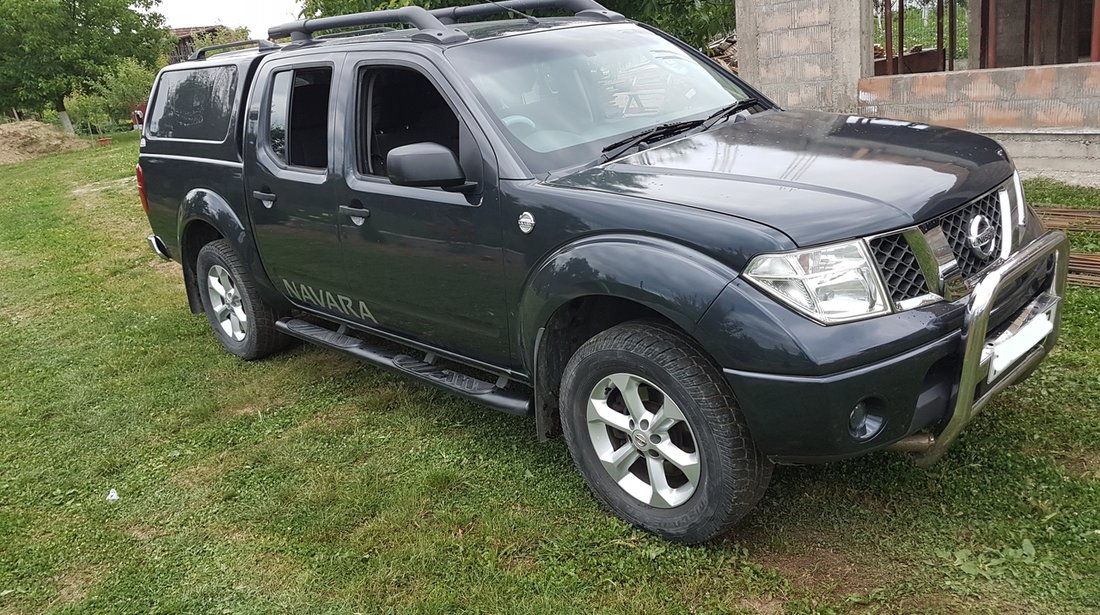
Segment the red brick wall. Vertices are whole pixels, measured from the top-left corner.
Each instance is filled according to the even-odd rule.
[[[980,131],[1006,131],[1048,129],[1100,129],[1100,63],[1075,64],[903,75],[864,78],[859,81],[859,114],[864,115],[905,119]]]

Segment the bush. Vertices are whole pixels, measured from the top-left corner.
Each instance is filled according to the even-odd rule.
[[[86,93],[79,90],[65,98],[65,106],[69,114],[74,127],[79,132],[85,134],[101,134],[112,121],[109,112],[109,105],[106,98],[97,93]]]
[[[98,95],[103,97],[107,114],[111,120],[129,120],[131,112],[147,102],[155,75],[153,70],[132,59],[124,59],[110,71],[96,88]]]

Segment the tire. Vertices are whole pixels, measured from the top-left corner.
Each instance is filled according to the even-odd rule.
[[[675,542],[696,543],[707,541],[726,532],[752,509],[764,493],[772,472],[772,463],[757,451],[728,385],[695,342],[672,327],[653,322],[638,321],[621,324],[594,337],[580,347],[567,364],[562,381],[560,410],[564,435],[576,465],[596,498],[616,515],[635,526]]]
[[[203,307],[214,333],[226,351],[245,360],[256,360],[270,355],[285,347],[286,339],[274,326],[278,316],[261,298],[253,278],[226,239],[220,239],[209,243],[202,247],[196,259],[196,278]],[[221,287],[226,293],[218,292]]]

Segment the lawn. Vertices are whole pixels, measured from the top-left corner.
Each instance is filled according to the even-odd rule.
[[[0,613],[259,613],[448,612],[799,613],[1096,613],[1100,603],[1100,291],[1076,289],[1069,292],[1063,344],[1026,386],[1015,387],[988,408],[939,465],[923,470],[889,453],[825,466],[780,468],[759,510],[723,541],[703,547],[678,547],[632,529],[601,510],[589,496],[561,441],[537,443],[532,420],[503,416],[330,352],[301,345],[271,360],[245,364],[221,352],[204,319],[188,314],[177,265],[158,261],[145,248],[146,225],[131,180],[137,141],[119,137],[112,146],[0,167],[0,470]],[[1069,203],[1076,191],[1046,186],[1046,191]]]

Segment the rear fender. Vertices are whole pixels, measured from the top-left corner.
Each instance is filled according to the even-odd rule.
[[[198,252],[203,244],[194,245],[188,239],[199,224],[209,225],[223,238],[227,239],[255,280],[265,301],[274,306],[287,306],[285,300],[271,282],[262,264],[253,236],[237,213],[225,198],[209,189],[199,188],[190,191],[183,199],[178,209],[177,227],[179,231],[178,242],[183,267],[189,305],[194,313],[202,311],[194,267]]]

